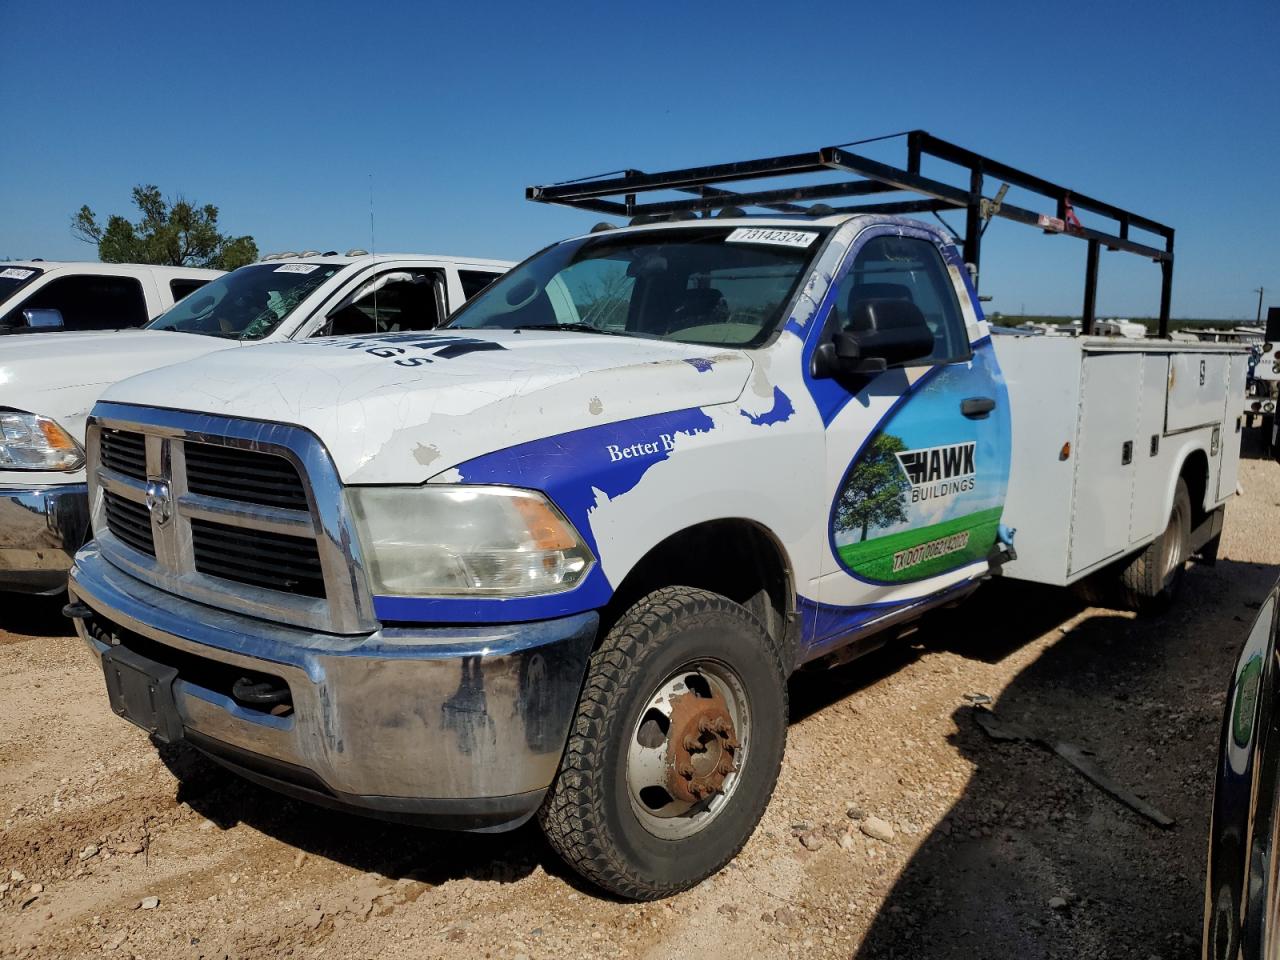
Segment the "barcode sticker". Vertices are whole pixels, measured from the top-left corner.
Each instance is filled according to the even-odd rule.
[[[9,279],[24,280],[32,276],[35,272],[34,270],[18,268],[7,268],[0,271],[0,279]]]
[[[800,248],[807,248],[817,239],[818,234],[813,232],[770,228],[737,228],[726,238],[726,242],[766,244]]]
[[[314,264],[296,263],[288,263],[277,268],[272,272],[284,273],[308,274],[318,269],[319,265]]]

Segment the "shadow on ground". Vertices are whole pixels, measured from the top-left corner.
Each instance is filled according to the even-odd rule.
[[[1177,820],[1168,831],[1153,826],[1090,783],[1054,755],[1032,744],[993,742],[974,724],[971,706],[957,704],[954,745],[976,768],[964,794],[904,869],[856,956],[860,957],[1191,957],[1198,945],[1205,847],[1218,726],[1230,668],[1257,600],[1275,580],[1277,568],[1226,560],[1189,571],[1184,598],[1166,614],[1137,619],[1101,610],[1089,614],[1011,682],[992,705],[998,714],[1085,749],[1104,770]],[[392,878],[408,877],[435,884],[463,877],[490,882],[515,882],[539,867],[598,897],[564,866],[531,824],[509,834],[479,835],[438,832],[321,809],[244,782],[186,745],[162,748],[161,757],[179,780],[178,799],[224,829],[241,822],[302,851]],[[797,675],[792,682],[793,720],[811,715],[938,649],[985,662],[998,662],[1086,609],[1069,591],[996,581],[958,608],[934,613],[913,636],[841,668]],[[1048,907],[1054,896],[1066,900],[1063,910]]]
[[[65,595],[50,597],[11,593],[0,593],[0,631],[24,637],[62,637],[74,635],[75,631],[71,621],[62,615],[61,611],[67,600]]]
[[[1183,598],[1168,612],[1138,619],[1098,610],[1069,630],[1001,691],[991,709],[1051,739],[1079,746],[1109,775],[1176,820],[1174,827],[1162,830],[1095,786],[1047,749],[1030,743],[992,741],[977,727],[971,705],[957,705],[952,743],[975,767],[966,791],[902,871],[856,956],[861,958],[1084,957],[1198,957],[1203,895],[1203,874],[1221,710],[1233,662],[1260,598],[1275,580],[1277,567],[1225,561],[1189,571]],[[999,583],[945,620],[936,617],[915,639],[922,647],[997,659],[1078,612],[1066,593]]]
[[[439,831],[324,808],[286,797],[241,779],[187,744],[160,747],[160,758],[180,782],[176,799],[225,830],[243,823],[301,851],[393,879],[409,878],[436,885],[462,877],[490,882],[512,882],[529,875],[538,865],[578,886],[579,882],[547,846],[533,823],[505,834],[467,834]],[[292,862],[293,850],[281,854],[284,861]]]

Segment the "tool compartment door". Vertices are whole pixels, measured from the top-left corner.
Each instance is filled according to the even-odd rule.
[[[1166,454],[1166,445],[1163,441],[1163,424],[1165,420],[1169,357],[1166,353],[1143,354],[1139,406],[1139,426],[1134,441],[1134,472],[1131,492],[1130,543],[1136,545],[1152,538],[1164,529],[1168,521],[1168,512],[1165,500],[1169,473],[1173,468]]]
[[[1072,511],[1070,570],[1073,575],[1110,558],[1120,556],[1128,549],[1135,461],[1139,453],[1137,442],[1140,420],[1143,355],[1139,353],[1087,354],[1082,365],[1081,414],[1075,448],[1076,465]]]
[[[1234,494],[1237,489],[1241,451],[1243,420],[1242,414],[1248,359],[1247,355],[1237,354],[1227,357],[1228,367],[1227,386],[1220,445],[1221,466],[1218,479],[1217,500],[1224,500]]]
[[[1216,354],[1180,353],[1170,355],[1169,383],[1166,416],[1166,432],[1170,433],[1222,422],[1223,401],[1228,389],[1229,363],[1230,355],[1221,353]]]

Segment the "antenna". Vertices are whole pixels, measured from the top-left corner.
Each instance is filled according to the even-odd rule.
[[[370,231],[371,238],[370,245],[370,251],[372,256],[376,257],[376,239],[374,213],[373,175],[369,172],[369,197]],[[378,330],[377,285],[373,292],[373,305],[372,332],[377,334]]]

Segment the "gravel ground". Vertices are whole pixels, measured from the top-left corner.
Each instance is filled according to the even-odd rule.
[[[994,583],[960,608],[936,615],[913,636],[843,668],[796,676],[788,751],[779,787],[759,829],[735,863],[699,888],[665,902],[638,906],[599,896],[563,868],[532,827],[496,838],[440,835],[317,810],[234,780],[186,747],[156,752],[142,733],[108,712],[100,674],[49,604],[6,598],[0,609],[0,957],[262,958],[287,956],[371,958],[670,957],[690,951],[754,957],[1198,957],[1205,843],[1220,715],[1230,668],[1258,602],[1280,571],[1280,464],[1249,458],[1241,467],[1245,496],[1231,502],[1220,563],[1190,570],[1185,597],[1173,611],[1150,619],[1081,605],[1067,592]],[[989,695],[998,714],[1089,752],[1099,767],[1177,821],[1165,830],[1138,816],[1040,746],[990,740],[973,722],[975,694]]]

